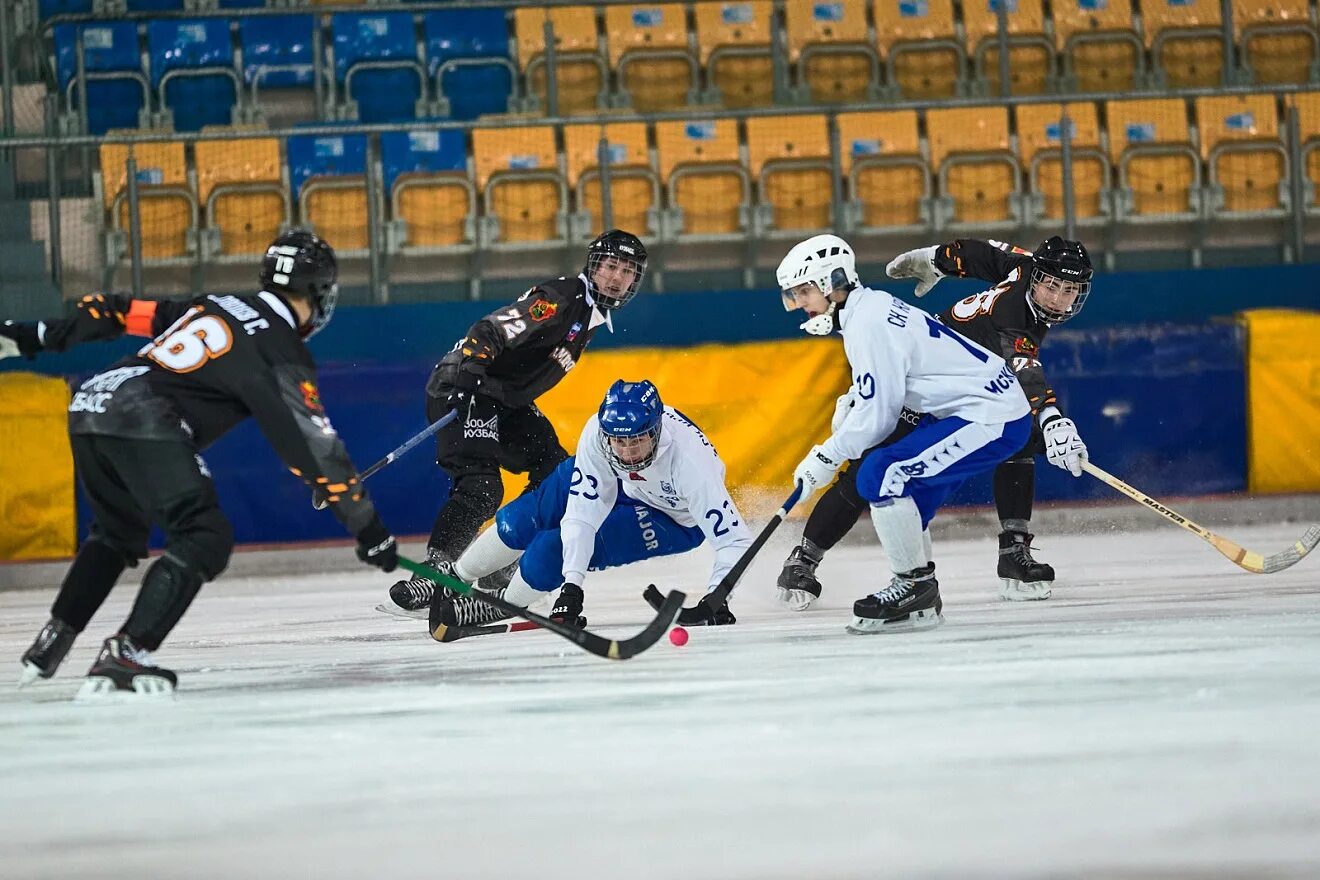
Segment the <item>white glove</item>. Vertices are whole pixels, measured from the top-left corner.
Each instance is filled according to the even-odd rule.
[[[837,434],[844,423],[849,413],[855,404],[855,386],[850,386],[848,390],[836,400],[836,407],[831,422],[831,434]]]
[[[887,264],[886,271],[889,277],[897,279],[910,278],[919,279],[914,293],[918,297],[922,297],[932,289],[944,275],[933,265],[938,246],[932,246],[904,252]]]
[[[833,460],[821,446],[817,444],[796,468],[793,476],[795,481],[801,483],[803,487],[801,501],[805,502],[817,491],[830,483],[842,462]]]
[[[1088,459],[1087,447],[1080,437],[1072,420],[1060,415],[1054,409],[1054,415],[1041,425],[1045,444],[1048,463],[1066,470],[1076,477],[1080,477],[1083,473],[1082,466]]]

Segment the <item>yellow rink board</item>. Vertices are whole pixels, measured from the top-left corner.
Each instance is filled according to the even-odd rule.
[[[64,379],[20,372],[0,373],[0,523],[0,560],[15,560],[72,556],[76,547],[76,521],[74,472],[67,430],[68,385]]]
[[[1245,312],[1240,316],[1248,330],[1247,382],[1248,386],[1248,488],[1251,493],[1320,492],[1320,344],[1320,312],[1279,309],[1262,309]]]

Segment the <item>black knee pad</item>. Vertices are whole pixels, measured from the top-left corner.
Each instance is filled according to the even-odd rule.
[[[137,644],[148,650],[156,650],[181,618],[207,578],[199,568],[168,551],[147,569],[136,602],[121,631],[133,638]]]
[[[214,580],[225,570],[234,547],[234,535],[232,526],[222,512],[212,491],[179,499],[165,508],[160,525],[166,536],[166,550],[183,564],[196,570],[204,581]]]
[[[528,473],[529,478],[528,491],[533,490],[545,479],[556,470],[561,463],[569,457],[566,451],[557,446],[552,450],[548,450],[544,456],[531,463]]]

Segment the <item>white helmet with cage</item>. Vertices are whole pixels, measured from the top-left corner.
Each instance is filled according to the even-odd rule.
[[[819,234],[803,241],[794,246],[779,264],[776,274],[785,308],[789,311],[797,309],[798,305],[793,295],[793,289],[805,283],[814,283],[826,297],[833,291],[850,291],[861,284],[856,269],[855,255],[850,245],[839,236],[831,234]],[[833,331],[833,313],[836,305],[831,301],[828,312],[810,319],[802,325],[803,329],[815,335],[827,335]]]

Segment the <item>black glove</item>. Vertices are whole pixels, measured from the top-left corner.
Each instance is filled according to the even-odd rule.
[[[460,369],[456,375],[453,386],[447,398],[447,404],[452,409],[466,408],[471,402],[482,382],[482,376],[477,373],[467,371]]]
[[[44,348],[38,335],[37,323],[7,321],[0,323],[0,359],[20,355],[30,360]]]
[[[377,516],[370,524],[357,535],[357,543],[356,554],[360,561],[387,572],[393,571],[398,566],[398,557],[396,541]]]
[[[715,626],[736,624],[736,618],[729,608],[726,601],[712,611],[706,602],[698,602],[695,606],[683,608],[677,619],[677,623],[684,626]],[[654,610],[659,611],[664,601],[665,597],[653,583],[644,590],[643,597]]]
[[[585,628],[587,624],[586,618],[582,616],[584,594],[580,586],[566,582],[561,586],[559,596],[548,618],[557,622],[581,628]]]

